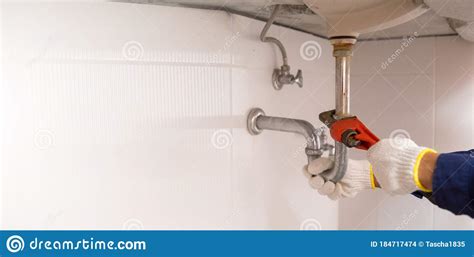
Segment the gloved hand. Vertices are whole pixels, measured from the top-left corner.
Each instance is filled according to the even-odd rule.
[[[305,176],[309,179],[310,186],[317,189],[320,194],[327,195],[330,199],[335,200],[345,197],[354,197],[359,192],[365,189],[375,188],[375,182],[373,174],[371,174],[369,161],[363,160],[348,160],[348,164],[346,173],[342,179],[339,182],[335,183],[331,181],[327,181],[319,174],[329,169],[333,168],[334,164],[333,159],[322,157],[313,161],[308,165],[304,167]]]
[[[429,152],[434,152],[434,150],[425,147],[421,147],[414,143],[412,140],[404,138],[400,139],[382,139],[368,150],[368,159],[372,166],[374,174],[382,189],[392,195],[401,194],[407,194],[419,190],[430,192],[420,182],[418,174],[418,170],[422,157]]]

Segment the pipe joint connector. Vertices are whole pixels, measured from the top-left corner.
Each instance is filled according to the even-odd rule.
[[[316,149],[307,147],[306,149],[305,147],[305,151],[306,155],[310,158],[312,157],[314,159],[318,158],[322,156],[324,152],[323,149]]]
[[[337,44],[333,45],[333,56],[336,57],[349,57],[353,56],[353,45],[351,44]]]
[[[336,57],[352,57],[353,55],[353,53],[352,49],[344,49],[336,50],[336,48],[333,52],[333,56]]]
[[[333,56],[336,57],[349,57],[353,55],[353,47],[356,42],[356,39],[351,37],[340,37],[336,38],[331,38],[330,41],[333,46]]]

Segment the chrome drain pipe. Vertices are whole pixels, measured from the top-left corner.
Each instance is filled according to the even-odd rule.
[[[332,38],[331,42],[333,46],[333,55],[335,58],[335,99],[336,107],[334,119],[338,119],[350,116],[350,63],[353,52],[353,47],[356,41],[356,38],[345,37],[340,38]],[[326,179],[336,182],[342,179],[346,172],[348,159],[347,154],[347,148],[343,143],[335,142],[335,148],[334,165],[333,169],[327,171],[322,174]]]
[[[320,158],[325,151],[329,151],[329,155],[333,155],[333,146],[326,143],[325,127],[316,129],[312,124],[304,120],[286,118],[278,117],[266,116],[263,110],[259,108],[253,108],[249,113],[247,120],[247,128],[250,134],[254,135],[258,135],[264,130],[268,130],[286,132],[294,133],[302,135],[306,141],[306,147],[305,152],[308,158],[308,163],[315,159]]]

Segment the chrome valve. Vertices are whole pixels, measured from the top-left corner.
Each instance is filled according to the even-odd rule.
[[[273,85],[276,90],[280,90],[285,85],[290,85],[295,84],[299,86],[300,88],[303,87],[303,80],[302,71],[298,69],[296,76],[291,74],[290,71],[290,66],[288,65],[284,65],[279,69],[275,69],[273,73],[272,79],[273,81]]]

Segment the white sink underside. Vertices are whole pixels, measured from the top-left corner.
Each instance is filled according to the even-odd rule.
[[[116,2],[124,2],[146,4],[167,5],[187,7],[207,9],[215,9],[222,10],[262,20],[266,20],[270,16],[273,4],[282,4],[289,5],[284,7],[276,20],[277,24],[323,37],[327,37],[327,26],[324,18],[316,14],[304,5],[303,0],[277,0],[273,1],[263,0],[116,0]],[[451,28],[445,17],[439,16],[435,11],[430,9],[419,17],[400,25],[383,30],[359,35],[359,40],[371,40],[406,37],[412,35],[416,32],[418,36],[432,36],[457,35],[456,31]],[[364,0],[358,8],[365,8],[381,0]],[[338,12],[337,8],[331,11]],[[443,5],[444,8],[448,5]]]

